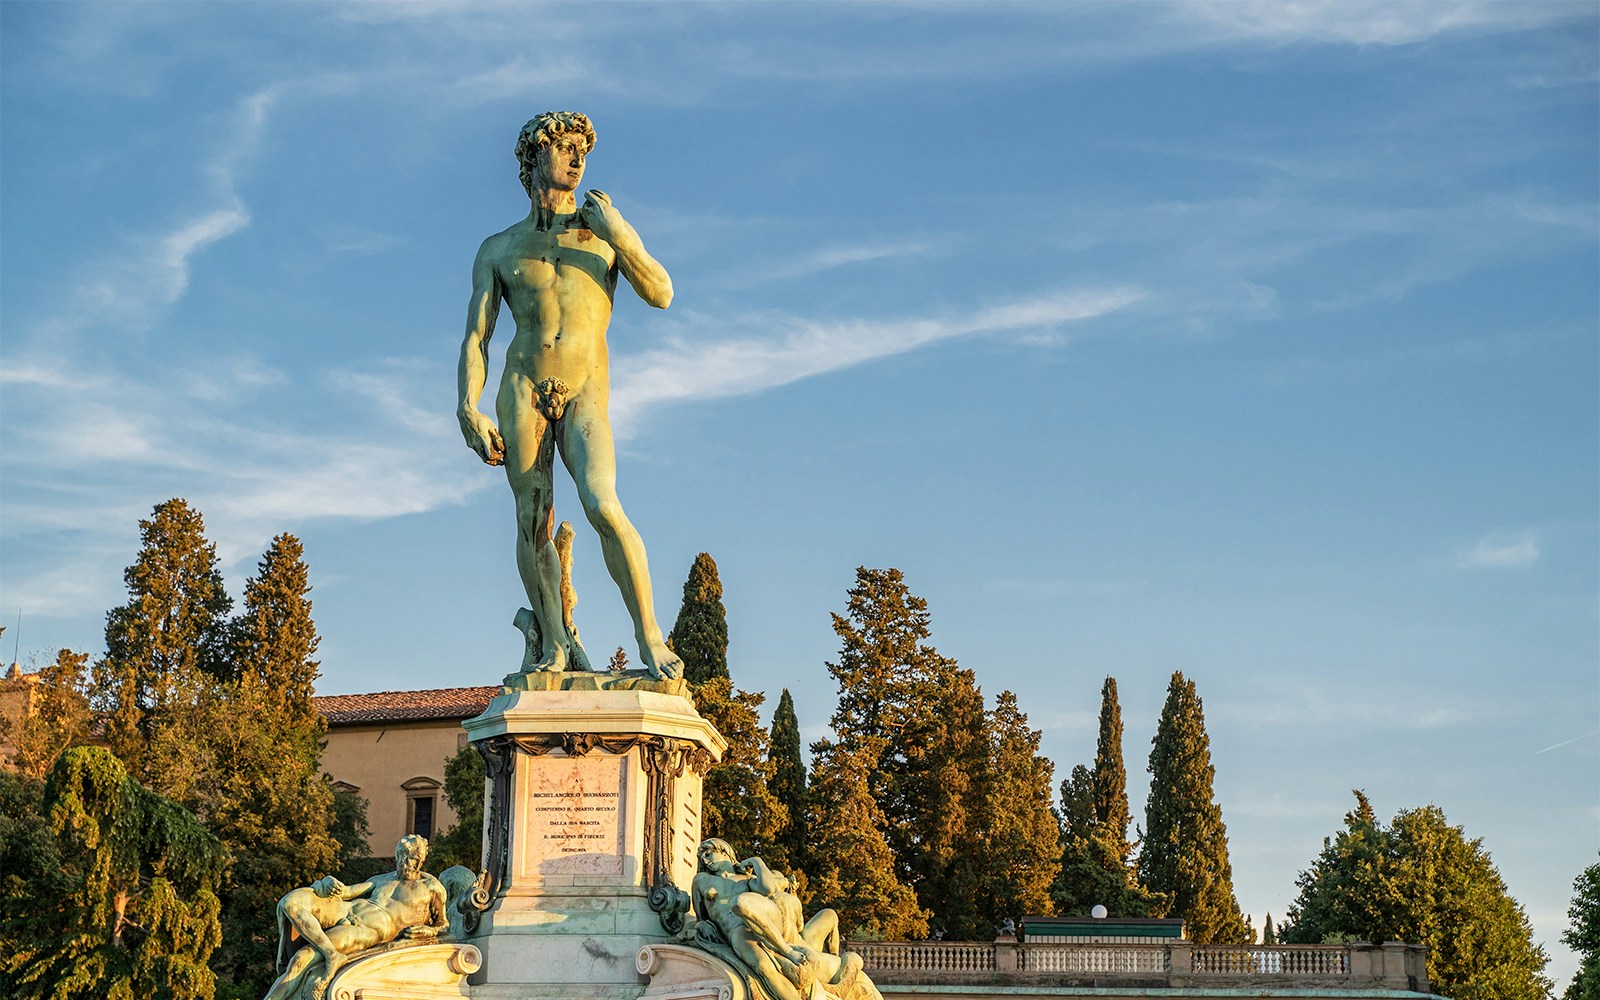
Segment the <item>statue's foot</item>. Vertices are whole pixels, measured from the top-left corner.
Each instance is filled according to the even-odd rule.
[[[325,973],[321,980],[321,986],[324,990],[338,972],[349,960],[349,956],[336,952],[333,956],[325,958]]]
[[[659,640],[641,645],[640,656],[650,677],[657,679],[674,679],[682,676],[683,664],[680,658],[665,645],[664,641]]]

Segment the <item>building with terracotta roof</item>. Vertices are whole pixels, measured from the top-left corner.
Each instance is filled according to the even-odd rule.
[[[332,777],[337,788],[354,792],[367,800],[371,854],[389,856],[398,838],[412,832],[430,838],[450,827],[457,819],[442,795],[445,762],[468,742],[461,721],[480,714],[500,689],[499,685],[412,691],[399,691],[315,697],[313,704],[329,725],[321,767]]]

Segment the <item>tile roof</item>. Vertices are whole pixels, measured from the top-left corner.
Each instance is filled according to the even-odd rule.
[[[315,707],[327,720],[330,726],[409,720],[442,719],[463,719],[480,714],[492,698],[503,690],[498,685],[412,691],[396,691],[346,695],[318,696],[313,699]]]

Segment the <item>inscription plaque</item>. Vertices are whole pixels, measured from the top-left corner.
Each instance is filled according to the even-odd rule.
[[[623,799],[623,758],[596,752],[577,758],[553,754],[529,760],[529,780],[526,795],[527,843],[531,872],[537,876],[572,875],[619,876],[623,873],[623,848],[618,808]]]

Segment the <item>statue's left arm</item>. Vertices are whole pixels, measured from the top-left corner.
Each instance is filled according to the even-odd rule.
[[[671,279],[665,268],[646,251],[638,234],[611,203],[609,197],[601,190],[589,190],[579,214],[593,232],[612,246],[617,256],[617,267],[642,299],[651,306],[664,309],[670,305],[674,294]]]

